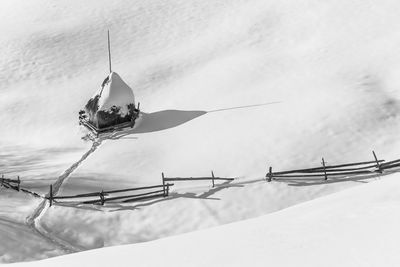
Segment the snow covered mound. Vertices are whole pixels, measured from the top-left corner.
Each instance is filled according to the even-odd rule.
[[[100,89],[96,93],[88,102],[85,107],[85,111],[89,117],[89,121],[97,127],[101,128],[121,123],[126,121],[130,121],[135,108],[135,98],[132,90],[122,79],[116,72],[111,72],[110,75],[105,78]]]

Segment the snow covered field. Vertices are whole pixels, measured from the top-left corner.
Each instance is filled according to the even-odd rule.
[[[59,193],[70,194],[161,183],[161,171],[171,176],[207,176],[212,169],[219,176],[239,177],[234,182],[212,189],[208,183],[190,184],[176,184],[169,199],[133,204],[111,204],[104,207],[77,206],[45,208],[38,221],[39,233],[29,224],[39,200],[0,188],[0,263],[37,259],[99,247],[142,242],[260,216],[375,179],[362,179],[303,186],[261,181],[270,165],[276,170],[318,166],[322,156],[331,164],[372,159],[371,150],[375,150],[382,159],[399,158],[400,68],[400,26],[399,19],[400,3],[391,0],[375,1],[279,1],[275,0],[227,1],[158,1],[98,1],[3,0],[0,4],[1,25],[0,58],[0,117],[2,128],[0,132],[0,172],[13,176],[20,175],[25,187],[44,194],[59,176],[65,178]],[[136,101],[141,101],[142,119],[139,125],[127,135],[118,133],[105,140],[78,165],[74,165],[92,146],[91,142],[81,140],[84,132],[78,125],[78,113],[98,88],[108,72],[106,38],[107,28],[111,33],[114,69],[135,92]],[[298,214],[287,212],[292,220],[296,220]]]
[[[400,222],[399,204],[400,176],[396,174],[391,177],[329,196],[305,203],[274,213],[262,216],[258,218],[178,236],[140,244],[121,246],[95,250],[27,264],[18,264],[10,266],[93,266],[95,261],[97,266],[130,266],[134,264],[140,266],[159,266],[163,265],[186,266],[264,266],[268,264],[275,266],[398,266],[400,259],[397,242],[400,237],[398,226]]]

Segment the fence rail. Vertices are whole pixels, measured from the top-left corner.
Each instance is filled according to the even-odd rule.
[[[210,180],[212,183],[212,187],[215,187],[215,181],[232,181],[236,178],[217,177],[216,178],[213,171],[211,171],[211,176],[209,177],[165,177],[165,175],[162,171],[162,177],[163,185],[165,182],[172,181],[180,182],[185,181],[197,181]]]
[[[5,178],[3,174],[0,179],[0,186],[6,187],[6,188],[15,190],[16,191],[20,191],[20,182],[21,184],[20,178],[18,175],[16,179]]]
[[[167,184],[150,186],[133,188],[113,190],[96,192],[74,195],[58,196],[54,196],[53,191],[52,185],[50,185],[50,190],[48,196],[46,197],[49,201],[51,207],[55,201],[67,199],[73,199],[92,198],[97,197],[99,198],[78,202],[84,204],[95,204],[99,203],[103,206],[106,202],[127,199],[131,202],[150,198],[159,197],[167,197],[170,189],[169,188],[175,184],[171,184]],[[110,196],[108,195],[127,192],[134,191],[140,191],[152,189],[156,189],[157,188],[161,188],[163,189],[148,192],[140,193],[132,195],[114,196],[107,197]],[[122,202],[127,202],[126,200]]]
[[[215,181],[232,181],[236,178],[224,177],[219,177],[215,176],[213,170],[210,177],[166,177],[163,171],[161,174],[162,178],[162,184],[142,187],[120,189],[72,195],[56,196],[54,194],[52,185],[50,185],[50,190],[48,196],[42,196],[36,193],[21,187],[21,181],[19,176],[15,179],[7,178],[2,175],[0,179],[0,186],[13,190],[23,192],[47,199],[52,207],[54,202],[60,203],[64,200],[71,199],[78,199],[80,204],[99,204],[103,205],[107,202],[111,201],[130,202],[154,198],[169,197],[170,188],[175,184],[167,182],[183,182],[208,181],[212,181],[212,187],[215,187]],[[391,161],[386,161],[377,157],[375,152],[372,151],[374,160],[333,165],[327,165],[324,158],[322,158],[321,166],[312,168],[299,169],[284,171],[272,172],[272,165],[264,178],[269,182],[275,180],[311,178],[328,180],[328,178],[333,178],[344,177],[382,173],[386,170],[400,168],[400,159],[396,159]],[[138,193],[125,195],[117,195],[124,193],[134,191]]]
[[[376,154],[373,150],[372,152],[374,159],[373,161],[367,161],[327,166],[324,158],[322,158],[321,167],[308,168],[304,169],[300,169],[285,171],[273,172],[270,165],[269,170],[265,177],[268,183],[277,178],[323,178],[324,180],[328,180],[328,177],[349,176],[366,175],[368,174],[381,173],[385,170],[400,167],[400,159],[395,160],[386,162],[377,158]],[[347,167],[354,167],[352,168],[345,168]]]

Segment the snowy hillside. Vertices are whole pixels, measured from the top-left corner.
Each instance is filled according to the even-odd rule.
[[[321,183],[311,186],[297,186],[282,182],[266,183],[263,179],[269,165],[278,170],[318,166],[323,156],[330,164],[368,160],[372,160],[371,150],[375,150],[380,158],[390,159],[399,158],[400,70],[400,3],[391,0],[375,1],[320,1],[312,0],[288,1],[240,0],[104,1],[5,0],[0,2],[1,30],[0,49],[0,172],[12,176],[20,175],[25,188],[45,194],[53,183],[60,194],[72,194],[161,183],[161,171],[168,175],[185,177],[209,175],[212,169],[219,176],[237,177],[233,183],[212,189],[208,183],[178,183],[172,191],[171,198],[132,204],[111,204],[104,207],[71,205],[47,207],[44,202],[0,188],[0,241],[0,263],[38,259],[105,246],[143,242],[259,216],[376,179],[372,178],[349,179],[344,182]],[[113,68],[134,92],[136,102],[141,102],[141,120],[138,126],[125,133],[115,133],[94,143],[81,139],[86,133],[78,123],[78,113],[98,89],[108,72],[106,29],[112,34]]]
[[[184,266],[264,266],[269,263],[275,266],[398,266],[400,259],[397,242],[400,237],[398,226],[400,222],[400,214],[397,207],[400,203],[399,191],[400,187],[399,174],[392,177],[378,181],[280,211],[254,219],[187,234],[146,243],[101,249],[28,264],[18,264],[14,266],[108,266],[112,265],[127,266],[134,264],[140,266],[159,266],[163,265]]]

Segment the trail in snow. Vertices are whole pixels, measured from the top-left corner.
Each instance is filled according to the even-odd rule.
[[[45,229],[40,225],[40,218],[44,215],[48,208],[47,201],[48,200],[44,199],[43,200],[34,211],[26,220],[28,226],[37,234],[45,239],[49,242],[55,244],[59,248],[68,253],[78,252],[84,249],[73,245],[59,238],[52,235]],[[101,145],[101,140],[94,140],[92,145],[90,149],[76,162],[61,174],[53,185],[53,196],[57,195],[62,186],[64,182],[88,156],[95,152],[97,148]]]

